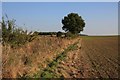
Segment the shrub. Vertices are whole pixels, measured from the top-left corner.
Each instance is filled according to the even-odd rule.
[[[65,37],[72,37],[74,35],[70,32],[67,32],[65,35]]]
[[[44,71],[46,72],[42,73],[41,77],[46,78],[53,78],[53,74],[48,71]]]
[[[74,38],[78,36],[80,34],[72,34],[71,32],[67,32],[66,34],[65,32],[65,37],[72,38]]]
[[[57,37],[61,37],[62,36],[62,32],[58,31],[60,32],[57,32]]]
[[[27,33],[29,32],[26,30],[20,29],[22,28],[17,28],[17,26],[15,24],[15,20],[14,19],[10,20],[6,20],[6,22],[3,16],[2,20],[1,25],[2,23],[2,32],[3,44],[8,43],[12,46],[11,47],[21,46],[22,45],[26,43],[27,42],[33,41],[32,40],[36,37],[33,35],[32,37],[32,32]]]

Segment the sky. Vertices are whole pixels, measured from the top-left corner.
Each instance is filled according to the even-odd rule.
[[[118,27],[119,25],[118,29],[118,33],[120,36],[120,25],[119,27],[120,23],[120,15],[118,15]],[[118,14],[120,14],[120,1],[118,4]]]
[[[63,25],[62,25],[61,21],[64,17],[65,16],[70,13],[78,13],[84,19],[86,24],[83,32],[82,33],[90,35],[111,35],[118,34],[118,3],[116,2],[3,2],[2,5],[2,13],[3,17],[6,13],[8,15],[9,19],[16,19],[16,24],[21,27],[30,31],[39,31],[44,32],[63,31],[62,28]]]
[[[1,22],[2,13],[1,15],[2,11],[2,2],[0,2],[0,20]]]
[[[0,23],[2,19],[2,2],[0,2]],[[1,24],[0,26],[0,38],[1,36]]]
[[[67,1],[72,2],[118,2],[120,0],[1,0],[4,2],[69,2]]]

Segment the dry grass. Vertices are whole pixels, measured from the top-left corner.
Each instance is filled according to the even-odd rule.
[[[63,50],[64,50],[64,48],[68,47],[68,45],[73,43],[76,40],[71,40],[63,38],[52,37],[46,36],[41,36],[37,38],[31,42],[27,43],[21,47],[17,48],[11,48],[7,43],[2,49],[3,53],[2,58],[3,62],[2,60],[3,66],[2,64],[3,68],[3,75],[1,75],[5,78],[12,78],[25,77],[29,76],[29,77],[33,76],[33,74],[40,70],[41,68],[41,70],[45,68],[48,63],[53,60],[55,56]]]
[[[0,41],[0,80],[2,77],[2,63],[1,65],[2,61],[2,45]]]

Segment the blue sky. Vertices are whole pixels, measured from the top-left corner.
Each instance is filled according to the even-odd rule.
[[[1,20],[2,16],[1,12],[2,14],[2,2],[0,2],[0,22]]]
[[[63,17],[72,12],[78,13],[78,14],[82,16],[82,17],[85,21],[86,25],[84,29],[83,33],[91,35],[106,35],[117,34],[118,32],[118,3],[116,2],[3,2],[2,5],[2,13],[4,16],[5,12],[11,20],[13,18],[17,20],[16,22],[20,27],[21,25],[24,29],[28,29],[29,31],[33,30],[42,31],[62,31],[62,25],[61,21]],[[25,23],[25,27],[24,25]]]
[[[1,1],[8,2],[118,2],[120,0],[3,0]]]

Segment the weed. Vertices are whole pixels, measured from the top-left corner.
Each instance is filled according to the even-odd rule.
[[[64,60],[66,56],[68,51],[73,50],[77,48],[77,43],[79,42],[77,42],[71,45],[60,54],[55,58],[57,59],[54,59],[49,65],[48,63],[48,67],[45,69],[44,70],[42,74],[41,73],[41,77],[46,78],[55,78],[56,77],[57,78],[61,76],[54,73],[55,68],[57,68],[57,66],[59,63],[60,62]]]
[[[46,71],[40,75],[42,76],[40,77],[49,78],[53,78],[53,74],[47,71]]]

